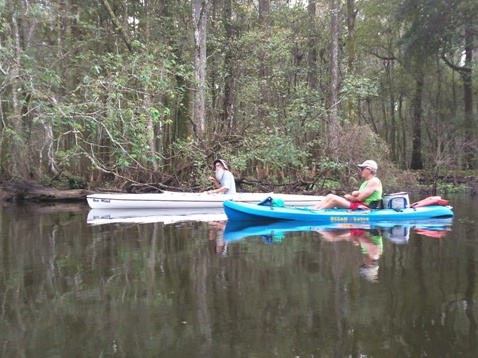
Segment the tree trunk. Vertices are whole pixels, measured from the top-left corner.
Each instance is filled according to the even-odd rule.
[[[262,46],[259,50],[259,70],[258,79],[261,95],[259,109],[259,119],[262,121],[266,121],[268,116],[268,112],[266,109],[268,105],[269,101],[269,84],[268,86],[270,70],[267,61],[267,51]],[[270,0],[259,0],[259,21],[261,28],[261,32],[268,37],[268,33],[270,26],[270,21],[269,17],[270,9]]]
[[[331,90],[329,108],[328,138],[328,151],[332,159],[337,159],[338,155],[338,139],[340,128],[338,117],[338,103],[339,81],[339,8],[339,0],[331,0],[331,81],[330,86]]]
[[[193,134],[200,137],[204,134],[205,130],[206,106],[206,90],[207,86],[206,79],[206,41],[207,25],[208,7],[209,5],[208,0],[192,0],[192,7],[193,40],[194,44],[194,64],[193,85],[191,103],[191,119],[193,127]]]
[[[234,33],[233,28],[231,23],[232,19],[232,4],[231,0],[225,0],[224,5],[223,19],[226,36],[226,45],[229,49],[225,50],[224,69],[225,76],[224,81],[223,116],[224,126],[230,131],[232,130],[234,118],[234,85],[235,81],[232,45],[234,41],[233,37]]]
[[[412,127],[413,131],[412,148],[411,169],[416,170],[423,169],[422,152],[421,154],[422,138],[422,99],[424,84],[424,73],[422,68],[420,68],[417,75],[416,84],[416,90],[414,99],[413,104],[413,110]]]
[[[442,58],[448,66],[459,73],[463,81],[464,99],[464,121],[463,125],[464,131],[464,154],[463,158],[464,160],[463,167],[466,169],[475,169],[477,165],[476,154],[476,146],[477,142],[476,127],[474,122],[473,101],[473,85],[472,81],[473,75],[472,69],[473,63],[473,35],[471,17],[469,16],[465,25],[465,32],[464,39],[465,45],[464,49],[465,57],[465,61],[463,66],[457,66],[450,62],[444,54],[442,54]]]
[[[461,74],[463,80],[464,92],[464,117],[465,139],[465,169],[476,169],[477,164],[476,155],[476,136],[473,111],[473,86],[472,82],[473,54],[473,35],[470,21],[465,27],[465,63],[462,69]]]
[[[8,136],[9,147],[8,151],[10,155],[7,158],[7,169],[10,177],[15,178],[22,178],[29,177],[27,152],[24,140],[24,132],[22,120],[22,108],[20,96],[22,92],[22,86],[20,82],[20,68],[22,61],[22,51],[20,36],[20,31],[15,11],[12,11],[11,26],[12,31],[11,35],[14,51],[11,66],[11,77],[12,103],[13,111],[7,122],[7,127],[10,127],[12,131]]]
[[[308,86],[311,91],[316,91],[318,87],[317,62],[317,29],[313,26],[309,26],[309,30],[310,28],[308,43],[309,47],[308,52],[308,65],[307,78]],[[311,24],[315,24],[316,14],[316,0],[309,0],[308,7],[308,18]]]
[[[347,65],[348,69],[347,70],[348,76],[354,76],[354,66],[356,54],[355,37],[355,23],[357,12],[355,9],[355,0],[347,0],[347,23],[348,29],[347,33],[348,61]],[[353,123],[357,123],[356,116],[357,99],[354,93],[350,93],[348,97],[348,119]]]
[[[149,147],[152,157],[160,158],[162,156],[158,156],[158,146],[160,149],[162,145],[161,134],[161,130],[158,136],[156,136],[155,120],[156,112],[152,113],[150,109],[154,108],[154,104],[150,97],[149,92],[147,88],[145,88],[144,93],[144,111],[147,112],[147,132],[144,134],[148,137]],[[149,14],[154,14],[154,8],[149,1],[145,1],[145,6],[148,12],[145,19],[145,42],[147,47],[153,46],[150,42],[152,29]],[[152,163],[154,171],[157,171],[160,163],[159,164],[155,158]],[[157,142],[159,144],[157,147]]]
[[[124,28],[119,20],[116,16],[111,7],[108,1],[109,0],[101,0],[110,17],[116,31],[118,31],[125,44],[130,52],[133,52],[132,43],[132,41],[128,33]]]

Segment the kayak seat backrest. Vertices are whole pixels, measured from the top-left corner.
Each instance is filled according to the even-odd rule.
[[[267,197],[267,198],[258,203],[258,205],[265,206],[272,206],[272,197]]]
[[[268,197],[262,201],[257,204],[263,206],[278,207],[284,207],[284,200],[277,198]]]
[[[372,201],[369,205],[368,204],[369,208],[374,209],[382,209],[383,207],[383,201],[382,199],[378,199],[380,200]]]

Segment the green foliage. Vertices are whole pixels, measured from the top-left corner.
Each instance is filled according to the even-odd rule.
[[[445,193],[448,195],[452,194],[469,193],[470,189],[470,184],[465,184],[445,183],[439,182],[437,185],[437,193]],[[422,185],[418,186],[423,190],[425,191],[430,190],[430,185],[426,186]]]
[[[239,173],[243,176],[250,176],[260,179],[266,179],[271,181],[275,181],[275,177],[284,170],[292,168],[296,171],[304,170],[304,161],[309,157],[308,152],[294,145],[292,137],[287,137],[282,134],[280,130],[274,128],[270,130],[267,135],[259,134],[248,134],[241,139],[241,151],[235,150],[233,146],[223,146],[220,153],[213,153],[210,156],[207,148],[198,146],[196,142],[191,139],[177,141],[174,145],[175,155],[185,161],[190,161],[192,164],[193,172],[188,173],[188,178],[182,178],[187,182],[194,185],[208,186],[207,178],[211,175],[212,171],[211,166],[212,162],[207,162],[207,157],[218,158],[224,158],[229,162],[234,172]],[[268,173],[268,177],[261,177],[261,171]]]
[[[360,99],[370,99],[378,96],[378,91],[377,82],[372,80],[368,78],[362,78],[364,77],[357,78],[349,77],[343,81],[341,93],[346,95],[353,94]]]
[[[259,162],[268,167],[273,171],[278,171],[291,166],[297,168],[302,167],[302,162],[310,155],[307,151],[297,147],[293,142],[292,136],[285,136],[282,130],[275,128],[270,128],[268,132],[264,134],[260,133],[247,136],[243,139],[243,143],[244,147],[239,156],[246,162],[255,163]]]
[[[56,128],[60,126],[70,133],[74,133],[78,154],[83,153],[93,160],[93,165],[110,171],[125,170],[131,167],[147,169],[160,160],[162,154],[151,152],[150,144],[156,135],[161,136],[161,128],[171,123],[171,110],[166,103],[181,95],[174,87],[174,76],[179,75],[188,77],[185,67],[175,65],[174,55],[163,52],[161,57],[155,57],[151,54],[111,55],[99,56],[91,52],[84,52],[78,58],[78,62],[95,63],[83,77],[83,81],[70,96],[71,101],[62,102],[48,111]],[[105,153],[105,145],[109,154],[106,162],[101,153]],[[81,97],[85,99],[80,102],[75,99]]]
[[[10,143],[16,143],[34,157],[27,167],[36,168],[38,176],[44,175],[44,168],[67,168],[75,175],[92,176],[92,170],[133,179],[153,172],[175,177],[186,185],[206,184],[211,171],[206,161],[219,155],[225,157],[239,174],[276,182],[322,176],[321,187],[354,186],[357,180],[353,165],[365,158],[377,159],[387,185],[395,186],[412,181],[412,176],[394,169],[390,157],[405,169],[410,160],[411,139],[415,137],[412,119],[414,111],[411,93],[415,92],[415,69],[423,64],[426,86],[422,104],[424,133],[422,148],[427,168],[458,168],[467,128],[463,129],[463,99],[457,94],[464,83],[439,57],[444,53],[456,64],[462,59],[465,27],[476,34],[476,22],[470,22],[468,17],[477,12],[476,1],[372,1],[349,2],[354,14],[341,11],[340,84],[339,103],[330,104],[330,23],[329,2],[317,2],[315,15],[302,3],[272,2],[269,14],[260,17],[257,8],[246,2],[233,2],[229,13],[224,2],[211,3],[207,36],[207,130],[193,139],[185,136],[193,133],[188,114],[191,75],[195,69],[191,62],[193,47],[190,37],[190,2],[142,3],[124,7],[112,2],[113,10],[133,41],[127,48],[120,32],[113,28],[105,8],[58,3],[38,4],[15,3],[14,12],[3,2],[0,7],[0,32],[2,36],[0,75],[2,160],[16,159],[16,155],[5,151]],[[333,159],[326,157],[327,126],[332,105],[345,125],[338,134],[339,151]],[[12,15],[17,17],[18,30],[13,26]]]

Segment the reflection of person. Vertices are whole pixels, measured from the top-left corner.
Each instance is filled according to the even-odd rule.
[[[359,271],[360,276],[371,282],[378,282],[378,270],[379,268],[378,261],[383,251],[383,245],[382,236],[377,234],[376,230],[371,230],[369,235],[364,235],[362,234],[359,236],[358,243],[360,245],[363,255],[363,264],[360,266]]]
[[[207,191],[208,194],[214,194],[218,193],[227,194],[235,194],[236,192],[235,180],[233,174],[228,170],[228,166],[226,161],[222,159],[218,159],[213,162],[215,173],[215,177],[209,177],[209,181],[215,184],[216,189]]]
[[[227,255],[227,245],[224,239],[224,230],[227,222],[221,221],[215,221],[213,222],[208,222],[209,229],[209,240],[214,241],[214,252],[219,255]]]
[[[354,191],[350,194],[347,194],[343,197],[332,194],[329,194],[313,208],[317,209],[338,208],[345,208],[354,210],[361,209],[374,208],[381,199],[382,197],[382,185],[380,180],[376,176],[378,166],[376,162],[372,160],[367,160],[358,166],[361,170],[361,176],[364,180],[358,191]]]
[[[349,230],[319,231],[326,241],[352,241],[355,245],[359,245],[363,254],[363,264],[360,266],[359,271],[360,276],[371,282],[378,282],[378,267],[379,269],[378,261],[383,251],[383,242],[382,237],[378,230],[351,229]]]

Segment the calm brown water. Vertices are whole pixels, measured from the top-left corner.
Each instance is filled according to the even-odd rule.
[[[455,209],[455,218],[448,232],[403,228],[357,231],[324,230],[317,227],[282,233],[278,228],[240,239],[241,235],[220,223],[190,222],[172,224],[154,223],[115,223],[99,225],[87,224],[88,208],[81,206],[31,207],[0,210],[0,292],[1,296],[0,357],[229,357],[478,357],[478,241],[477,234],[478,198],[456,197],[450,200]]]

